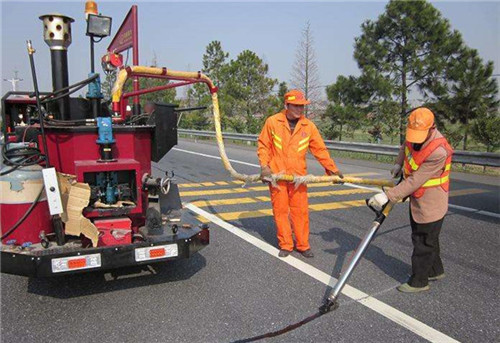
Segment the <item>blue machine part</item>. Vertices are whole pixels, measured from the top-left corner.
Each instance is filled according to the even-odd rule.
[[[88,87],[88,91],[86,95],[87,99],[102,99],[103,95],[101,91],[101,86],[99,74],[95,73],[89,73],[89,78],[97,74],[99,76],[91,82]]]
[[[106,197],[105,204],[116,204],[119,193],[117,186],[118,182],[118,176],[116,172],[102,172],[97,174],[96,179],[97,184],[101,190],[102,194],[105,194],[105,199]]]
[[[112,204],[116,203],[117,194],[118,192],[117,188],[110,183],[108,183],[106,190],[106,201],[108,204]]]
[[[112,128],[112,118],[110,117],[98,117],[97,119],[98,135],[98,140],[95,142],[98,144],[110,144],[115,143],[115,141],[113,137]]]

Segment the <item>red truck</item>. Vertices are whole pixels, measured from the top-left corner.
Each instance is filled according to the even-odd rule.
[[[90,39],[91,60],[89,78],[69,86],[67,50],[71,42],[71,18],[60,14],[48,14],[40,17],[45,41],[51,50],[52,77],[53,91],[40,93],[37,83],[34,56],[35,51],[29,41],[27,45],[33,79],[34,92],[9,92],[2,97],[2,168],[0,172],[1,252],[1,272],[36,277],[59,275],[154,263],[189,257],[209,244],[209,228],[205,225],[199,226],[187,224],[182,214],[182,205],[173,173],[167,173],[162,177],[152,177],[151,162],[158,162],[177,142],[177,115],[181,110],[176,105],[156,103],[154,113],[141,113],[138,95],[162,89],[138,89],[138,83],[134,81],[134,91],[122,95],[121,108],[114,112],[103,99],[99,74],[94,71],[94,44],[111,32],[111,18],[97,14],[96,3],[87,0],[87,35]],[[126,68],[119,52],[130,48],[134,49],[134,64],[137,64],[137,7],[133,6],[108,49],[109,53],[102,59],[106,71]],[[71,94],[85,86],[89,88],[86,97],[70,97]],[[132,113],[127,112],[127,97],[133,97]]]

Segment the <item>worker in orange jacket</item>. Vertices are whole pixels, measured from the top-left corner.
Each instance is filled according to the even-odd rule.
[[[325,169],[327,175],[337,175],[343,178],[343,176],[332,159],[315,124],[304,116],[304,106],[311,103],[300,90],[292,90],[285,94],[285,109],[267,119],[258,139],[258,156],[261,167],[261,177],[264,182],[273,174],[283,173],[288,175],[303,176],[307,174],[306,155],[308,149]],[[273,212],[277,228],[277,236],[280,250],[279,257],[287,257],[294,248],[292,229],[296,239],[296,249],[305,257],[314,257],[309,244],[309,221],[307,187],[305,184],[297,185],[284,181],[280,181],[275,185],[269,185],[270,189]]]

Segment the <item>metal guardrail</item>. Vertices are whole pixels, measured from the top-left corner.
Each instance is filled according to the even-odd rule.
[[[397,156],[399,151],[399,146],[379,144],[336,141],[332,141],[326,140],[325,143],[328,149],[334,150],[363,153],[379,155]],[[452,162],[492,167],[500,167],[500,154],[493,153],[455,150]],[[258,135],[252,134],[230,133],[223,133],[224,139],[244,141],[252,142],[256,142]],[[215,131],[209,131],[191,130],[183,129],[178,129],[178,133],[195,137],[204,137],[215,138]]]

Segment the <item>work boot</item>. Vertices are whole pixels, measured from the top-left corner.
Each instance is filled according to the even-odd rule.
[[[429,285],[427,285],[423,287],[413,287],[408,284],[409,283],[405,283],[397,287],[397,290],[404,293],[415,293],[429,290],[430,289]]]
[[[314,255],[311,249],[309,249],[301,252],[302,256],[306,257],[307,258],[313,258],[314,256]]]
[[[444,273],[434,276],[429,276],[428,279],[430,281],[435,281],[443,279],[445,277],[445,273],[443,272]]]
[[[286,250],[282,249],[280,249],[278,256],[283,258],[289,256],[291,252],[291,251]]]

